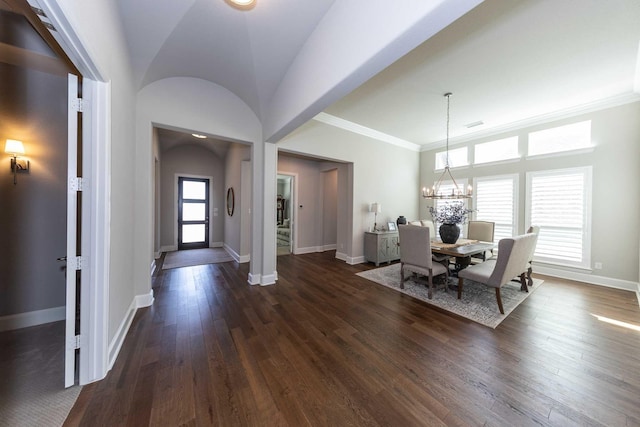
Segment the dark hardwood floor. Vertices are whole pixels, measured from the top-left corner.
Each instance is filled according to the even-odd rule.
[[[372,265],[349,266],[328,253],[277,257],[279,279],[276,286],[260,287],[247,285],[248,264],[226,263],[161,271],[154,279],[155,304],[138,312],[114,367],[104,380],[85,386],[65,425],[146,426],[214,425],[219,426],[346,426],[378,425],[395,426],[470,425],[512,426],[549,425],[640,426],[640,331],[604,322],[595,315],[640,326],[640,310],[634,293],[545,277],[545,283],[494,330],[446,313],[353,274]]]

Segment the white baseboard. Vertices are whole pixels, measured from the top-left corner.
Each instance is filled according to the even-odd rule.
[[[0,317],[0,331],[14,330],[58,321],[65,320],[66,316],[65,306],[60,306],[47,309],[21,313]]]
[[[347,264],[352,265],[358,264],[366,262],[364,256],[354,257],[350,257],[346,254],[341,252],[336,252],[336,258],[346,262]]]
[[[168,252],[177,251],[177,245],[167,245],[165,246],[161,246],[160,251],[163,252]]]
[[[133,320],[136,313],[139,308],[150,306],[154,302],[153,291],[152,289],[148,294],[135,296],[128,309],[125,317],[121,323],[112,341],[109,346],[108,370],[111,370],[117,358]]]
[[[248,283],[251,285],[259,285],[260,283],[260,274],[255,274],[249,273],[248,276]]]
[[[294,253],[295,254],[297,255],[302,254],[315,253],[322,252],[330,250],[336,250],[338,245],[334,244],[330,244],[332,245],[316,246],[300,248],[295,248]]]
[[[227,244],[225,243],[223,247],[234,259],[236,262],[241,263],[245,263],[250,261],[250,256],[249,254],[245,255],[240,255]]]
[[[328,245],[324,245],[322,248],[322,251],[337,250],[337,244],[332,244]]]
[[[640,283],[639,283],[636,290],[636,296],[639,304],[640,306]]]
[[[161,256],[162,252],[161,250],[157,252],[154,252],[154,259],[159,259]]]
[[[618,289],[626,290],[640,293],[640,285],[636,282],[589,274],[566,270],[563,269],[538,265],[534,261],[533,268],[533,272],[540,274],[559,278],[572,280]]]
[[[264,286],[273,285],[276,283],[277,277],[277,272],[274,271],[274,273],[266,275],[261,275],[260,286]]]

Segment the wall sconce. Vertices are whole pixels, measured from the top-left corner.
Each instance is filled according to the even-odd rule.
[[[22,141],[7,139],[5,146],[5,152],[12,155],[11,164],[11,169],[13,173],[14,177],[14,185],[18,184],[17,183],[17,172],[23,172],[28,173],[30,168],[29,161],[25,159],[18,158],[18,155],[25,155],[24,147]]]

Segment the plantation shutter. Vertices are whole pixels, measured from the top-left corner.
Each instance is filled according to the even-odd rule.
[[[441,183],[440,190],[443,194],[450,194],[454,188],[454,185],[452,181],[445,181]],[[446,205],[453,203],[458,203],[460,200],[435,199],[435,208],[439,208]],[[456,181],[458,185],[458,188],[464,190],[467,184],[467,180],[465,179],[460,181]],[[465,237],[466,227],[459,225],[457,227],[461,228],[461,232],[460,237]],[[435,227],[438,228],[440,224],[434,223]],[[468,206],[466,200],[464,200],[465,206],[469,207]],[[438,238],[440,238],[438,230]]]
[[[511,237],[516,234],[515,195],[517,176],[503,176],[505,177],[479,178],[476,181],[475,198],[475,219],[481,221],[489,221],[495,223],[494,237],[494,242],[498,242],[501,238]]]
[[[540,232],[534,258],[536,260],[582,267],[588,267],[590,263],[590,232],[589,227],[590,205],[588,200],[590,183],[590,168],[579,168],[554,171],[528,173],[528,195],[529,205],[528,214],[529,224],[540,226]]]

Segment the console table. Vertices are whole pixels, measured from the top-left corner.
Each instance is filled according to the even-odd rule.
[[[399,240],[399,236],[397,231],[381,231],[379,232],[365,232],[364,247],[364,254],[366,261],[374,262],[377,267],[382,262],[390,263],[392,261],[400,259]]]

